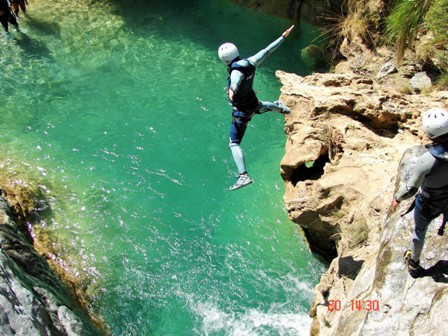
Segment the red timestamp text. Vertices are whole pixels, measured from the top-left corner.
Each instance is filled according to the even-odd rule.
[[[356,299],[358,300],[352,300],[350,301],[350,305],[351,311],[379,311],[380,307],[380,303],[379,300],[360,300]],[[327,309],[327,311],[333,312],[334,311],[339,311],[342,309],[342,305],[341,300],[328,300]]]

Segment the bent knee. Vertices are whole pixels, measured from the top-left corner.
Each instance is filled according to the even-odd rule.
[[[229,146],[230,148],[239,146],[240,144],[240,140],[232,139],[230,137],[229,142]]]

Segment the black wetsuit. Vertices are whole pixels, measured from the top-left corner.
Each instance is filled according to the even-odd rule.
[[[18,27],[17,19],[16,18],[14,14],[12,13],[9,1],[7,0],[0,0],[0,21],[5,31],[7,32],[9,31],[8,27],[8,23],[10,23],[17,27]]]
[[[25,0],[12,0],[11,3],[15,14],[16,14],[17,17],[19,13],[19,8],[24,12],[26,12],[26,7],[27,1]]]
[[[418,158],[408,182],[395,194],[394,198],[398,201],[402,201],[411,197],[419,191],[415,200],[414,219],[415,225],[412,240],[412,247],[411,252],[413,261],[419,261],[424,242],[427,229],[432,220],[443,213],[445,221],[448,217],[448,143],[436,144],[426,146],[427,151]]]

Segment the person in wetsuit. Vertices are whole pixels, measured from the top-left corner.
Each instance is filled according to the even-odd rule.
[[[9,31],[8,23],[10,23],[17,29],[15,30],[19,30],[19,26],[16,18],[11,9],[10,1],[6,0],[0,0],[0,22],[6,32],[10,32]]]
[[[442,214],[445,222],[448,217],[448,111],[443,109],[433,108],[425,112],[422,119],[423,127],[432,143],[425,146],[427,150],[418,159],[405,186],[398,190],[392,199],[391,210],[395,211],[401,201],[408,199],[418,193],[415,199],[414,218],[414,228],[411,245],[411,249],[406,251],[404,257],[410,275],[415,278],[424,275],[424,270],[420,265],[420,258],[423,247],[427,229],[432,220]]]
[[[290,109],[278,101],[274,102],[259,101],[253,89],[253,84],[256,68],[262,62],[274,51],[275,51],[287,37],[295,26],[291,26],[277,39],[268,46],[249,58],[240,58],[239,52],[236,46],[231,43],[225,43],[220,46],[218,50],[218,56],[228,67],[229,76],[228,81],[228,96],[232,109],[232,120],[230,130],[230,137],[229,146],[234,160],[238,169],[239,175],[237,182],[229,190],[234,190],[245,186],[253,182],[247,172],[243,152],[240,146],[249,122],[255,114],[261,114],[270,111],[275,111],[284,114],[290,113]]]
[[[27,0],[12,0],[11,2],[12,8],[14,12],[17,17],[19,16],[19,12],[20,8],[25,14],[26,12],[26,10]]]

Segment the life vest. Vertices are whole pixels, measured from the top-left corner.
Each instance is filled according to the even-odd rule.
[[[247,59],[243,59],[232,62],[229,67],[229,74],[234,70],[240,71],[243,75],[243,79],[240,84],[237,91],[233,97],[232,106],[233,106],[244,112],[253,112],[258,111],[259,107],[259,103],[255,93],[253,89],[253,83],[255,75],[255,66],[250,63]],[[229,75],[228,81],[228,90],[231,84]]]

